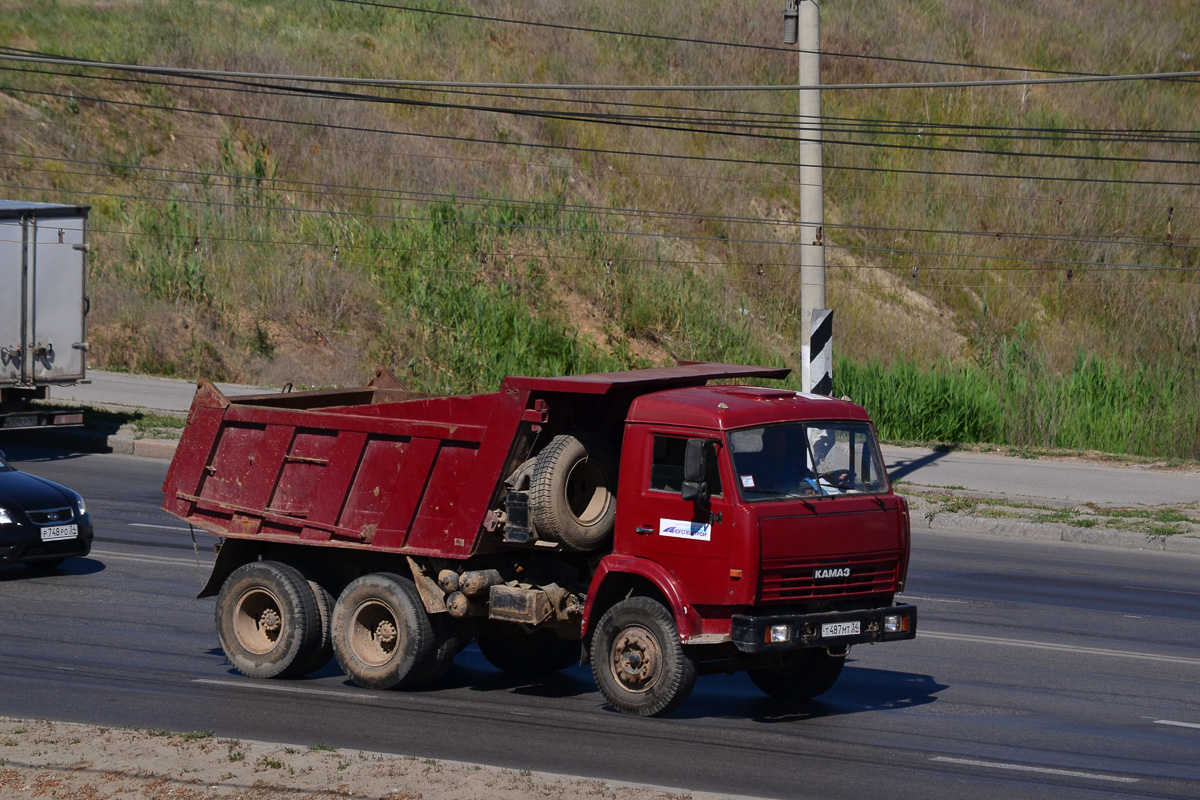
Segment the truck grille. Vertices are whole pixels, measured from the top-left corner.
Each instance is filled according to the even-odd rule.
[[[863,554],[844,558],[772,559],[763,563],[761,596],[762,602],[781,602],[820,598],[834,598],[894,591],[899,559],[895,552]]]

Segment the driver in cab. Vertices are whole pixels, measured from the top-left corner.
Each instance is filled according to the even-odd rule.
[[[762,439],[763,462],[759,474],[755,476],[757,485],[763,490],[779,494],[814,494],[818,491],[815,485],[815,476],[805,465],[807,453],[804,447],[791,442],[787,430],[782,427],[768,427],[763,430]]]

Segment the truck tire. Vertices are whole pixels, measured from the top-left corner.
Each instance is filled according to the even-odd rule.
[[[660,603],[648,597],[632,597],[616,604],[602,616],[594,632],[590,654],[594,677],[601,692],[614,708],[625,713],[643,716],[658,716],[675,710],[686,700],[695,683],[696,669],[693,662],[683,650],[675,622],[670,612]]]
[[[481,629],[477,637],[477,642],[484,657],[497,669],[517,676],[530,677],[556,672],[580,663],[580,645],[578,641],[564,640],[549,630],[543,629],[527,632],[516,625],[500,623]]]
[[[304,665],[297,668],[296,675],[306,675],[321,669],[329,662],[333,655],[331,629],[333,608],[335,601],[330,592],[320,583],[310,578],[307,582],[314,597],[319,625],[319,630],[310,651],[310,655]]]
[[[444,613],[429,615],[433,640],[433,647],[423,663],[414,670],[407,686],[412,689],[434,683],[441,679],[450,668],[456,655],[462,648],[464,640],[459,622]]]
[[[307,668],[321,642],[321,621],[316,599],[308,582],[295,568],[278,562],[262,561],[245,564],[232,572],[223,584],[218,594],[216,608],[216,625],[219,639],[226,656],[235,669],[251,678],[294,677]]]
[[[788,657],[782,666],[747,670],[751,681],[764,693],[775,698],[787,700],[799,700],[817,697],[832,688],[841,674],[846,658],[845,654],[833,655],[824,650],[802,650]]]
[[[581,430],[555,436],[537,457],[534,465],[529,493],[529,505],[534,528],[538,535],[556,540],[572,551],[589,552],[600,548],[612,533],[616,514],[616,471],[612,457],[602,442]]]
[[[392,573],[375,573],[360,577],[349,584],[335,603],[332,620],[332,637],[334,654],[343,671],[358,685],[369,688],[392,689],[411,685],[434,650],[435,644],[431,621],[411,580]]]

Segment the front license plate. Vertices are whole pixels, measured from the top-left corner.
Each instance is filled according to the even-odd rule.
[[[831,623],[823,624],[821,630],[821,637],[826,638],[839,637],[855,635],[859,635],[861,631],[861,625],[860,621],[852,621],[854,622]]]
[[[76,538],[78,534],[78,528],[76,524],[70,524],[68,525],[49,526],[41,529],[40,537],[42,541],[50,541],[70,539]]]

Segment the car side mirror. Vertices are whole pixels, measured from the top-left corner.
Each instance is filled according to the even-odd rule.
[[[709,498],[707,486],[703,479],[706,471],[704,441],[700,439],[689,439],[686,444],[684,457],[683,474],[684,479],[682,485],[681,496],[684,501],[705,501]]]

